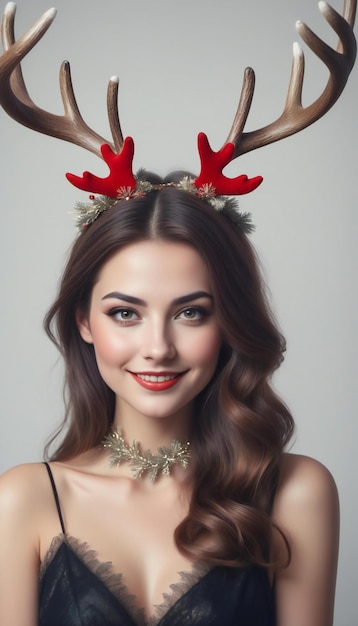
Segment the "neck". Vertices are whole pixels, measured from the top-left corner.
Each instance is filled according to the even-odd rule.
[[[125,440],[130,444],[134,440],[138,441],[143,449],[148,449],[155,453],[158,447],[170,445],[174,439],[183,442],[187,442],[190,438],[190,415],[188,410],[168,417],[150,417],[138,414],[134,411],[122,411],[116,410],[115,417],[112,429],[121,431]]]

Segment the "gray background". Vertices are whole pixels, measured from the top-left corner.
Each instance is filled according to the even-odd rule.
[[[276,387],[290,406],[297,422],[297,435],[292,450],[316,457],[330,468],[336,479],[341,496],[342,532],[335,626],[356,626],[357,501],[356,494],[357,457],[357,257],[357,115],[358,75],[356,67],[343,96],[323,120],[296,136],[242,157],[227,169],[228,175],[264,175],[265,181],[257,191],[240,199],[241,208],[252,211],[257,228],[253,239],[261,257],[275,312],[288,341],[287,359],[275,379]],[[113,73],[120,76],[120,108],[123,131],[136,139],[135,167],[145,166],[162,174],[177,167],[197,171],[196,134],[205,130],[216,150],[223,144],[236,109],[244,67],[252,64],[257,74],[257,87],[247,129],[257,128],[277,118],[283,108],[290,70],[292,41],[297,40],[294,24],[299,17],[334,46],[336,39],[320,14],[315,0],[258,0],[254,2],[199,0],[141,0],[57,1],[58,15],[54,24],[23,65],[30,93],[39,105],[53,112],[62,113],[58,84],[58,67],[64,58],[70,59],[77,98],[84,118],[99,133],[109,138],[105,106],[106,82]],[[2,151],[1,184],[1,388],[0,471],[14,464],[41,459],[43,444],[62,416],[61,366],[56,353],[41,329],[41,320],[53,298],[64,259],[75,234],[70,211],[76,200],[87,196],[66,183],[63,172],[81,173],[85,168],[105,176],[106,168],[96,157],[76,147],[26,130],[0,113],[0,134]],[[326,68],[307,51],[304,102],[308,103],[318,95],[327,77]],[[19,35],[49,6],[47,0],[23,0],[18,3],[17,31]],[[332,0],[336,9],[341,11],[341,0]]]

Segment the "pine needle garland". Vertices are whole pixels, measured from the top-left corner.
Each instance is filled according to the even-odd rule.
[[[190,458],[190,443],[183,444],[174,439],[170,446],[163,446],[158,448],[157,454],[152,454],[151,450],[141,451],[140,445],[135,439],[131,445],[126,443],[120,431],[117,430],[109,432],[103,440],[101,445],[105,448],[111,449],[109,461],[111,467],[119,465],[124,462],[128,462],[132,467],[133,478],[139,478],[146,474],[153,482],[157,479],[159,475],[168,476],[172,467],[177,464],[181,465],[185,470],[188,466]]]

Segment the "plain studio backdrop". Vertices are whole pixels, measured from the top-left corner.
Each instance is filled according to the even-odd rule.
[[[54,113],[62,113],[58,82],[59,65],[63,59],[70,59],[74,85],[80,109],[87,123],[103,136],[110,138],[106,113],[107,80],[116,73],[120,76],[120,111],[123,133],[135,137],[135,170],[142,166],[163,174],[179,167],[198,172],[196,133],[206,131],[215,150],[224,143],[237,106],[244,68],[250,64],[256,71],[256,92],[246,129],[256,129],[276,119],[282,111],[290,73],[292,42],[299,39],[294,27],[296,19],[303,20],[334,47],[337,38],[318,11],[316,0],[257,0],[253,2],[229,0],[151,0],[76,0],[57,0],[58,18],[22,65],[31,96],[38,105]],[[286,359],[274,382],[293,412],[298,427],[292,451],[313,456],[329,467],[336,479],[341,497],[342,525],[335,626],[356,626],[357,500],[356,485],[358,451],[357,412],[357,258],[358,230],[357,205],[358,73],[355,67],[341,99],[323,119],[299,134],[241,157],[227,168],[228,176],[263,174],[264,182],[257,191],[240,199],[241,209],[251,211],[257,229],[252,238],[260,255],[273,306],[288,343]],[[75,232],[71,210],[76,200],[85,200],[87,194],[69,186],[64,177],[66,170],[80,175],[85,168],[104,177],[107,168],[97,157],[73,145],[47,137],[19,126],[0,110],[1,172],[1,378],[0,471],[19,463],[41,460],[44,442],[62,418],[62,368],[56,352],[42,330],[42,318],[54,297],[60,273]],[[306,56],[304,103],[310,103],[321,92],[327,77],[326,67],[303,45]],[[48,0],[18,0],[16,32],[18,37],[49,7]],[[339,12],[344,0],[331,0]]]

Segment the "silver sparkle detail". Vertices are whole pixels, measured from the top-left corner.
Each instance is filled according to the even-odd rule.
[[[120,430],[116,430],[108,433],[101,443],[102,446],[110,450],[109,462],[111,467],[119,465],[124,462],[128,462],[132,467],[133,478],[139,478],[146,475],[154,482],[160,475],[169,476],[171,468],[175,465],[180,465],[183,469],[187,469],[191,455],[190,454],[190,443],[183,444],[177,440],[173,440],[169,446],[158,447],[157,454],[152,454],[151,450],[142,451],[140,445],[135,439],[131,445],[126,443]]]

